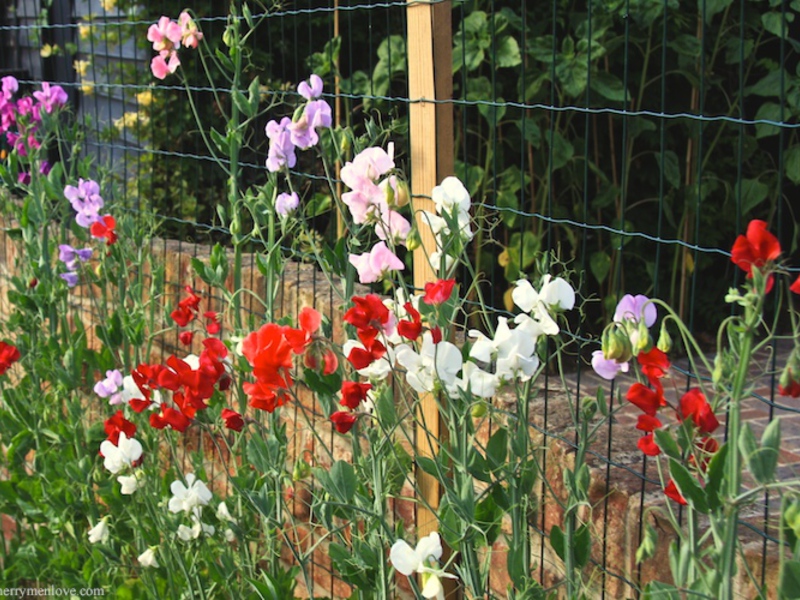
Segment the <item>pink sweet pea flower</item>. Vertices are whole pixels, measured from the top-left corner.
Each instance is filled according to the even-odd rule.
[[[345,164],[341,171],[341,179],[348,187],[354,190],[361,190],[367,182],[374,183],[383,175],[395,167],[391,152],[393,149],[390,144],[390,153],[378,147],[367,148],[357,155],[352,161]]]
[[[147,34],[147,38],[153,45],[153,50],[159,52],[171,50],[180,44],[183,37],[183,33],[181,25],[173,21],[166,16],[162,16],[157,23],[150,26]]]
[[[57,106],[62,106],[66,104],[68,97],[66,93],[61,86],[55,85],[51,86],[48,82],[43,82],[41,91],[34,92],[33,96],[39,101],[40,107],[44,109],[48,114],[52,112],[53,108]]]
[[[196,49],[199,43],[203,38],[203,34],[199,31],[195,22],[189,14],[185,10],[179,14],[179,22],[182,34],[182,42],[184,47]]]
[[[296,161],[295,146],[292,142],[292,137],[289,129],[292,124],[290,117],[284,117],[279,124],[275,119],[268,122],[265,129],[268,138],[270,142],[266,164],[267,168],[270,172],[277,172],[284,166],[291,168],[295,167]]]
[[[165,51],[161,51],[161,52],[151,60],[151,71],[155,77],[162,80],[166,78],[167,75],[175,72],[180,65],[180,61],[175,51]]]
[[[400,244],[405,245],[408,235],[411,230],[411,225],[408,220],[396,211],[389,209],[385,202],[379,206],[380,212],[380,217],[379,221],[375,226],[375,230],[378,238],[384,241],[390,239],[396,244]]]
[[[387,272],[393,270],[404,270],[404,263],[386,246],[385,242],[381,241],[376,244],[370,252],[359,255],[349,255],[349,262],[357,269],[359,276],[359,281],[363,284],[376,282],[382,279]]]
[[[612,359],[605,359],[602,350],[597,350],[593,352],[591,362],[593,370],[601,377],[607,380],[613,380],[620,371],[624,372],[628,372],[629,366],[628,362],[619,363]]]
[[[16,78],[12,76],[6,76],[1,79],[2,85],[2,95],[5,100],[10,100],[14,94],[18,91],[18,82]]]

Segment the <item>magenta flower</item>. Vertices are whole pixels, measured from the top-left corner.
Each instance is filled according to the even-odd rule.
[[[360,283],[364,284],[377,282],[383,278],[388,271],[397,270],[404,270],[404,263],[386,246],[385,242],[381,241],[376,244],[370,252],[359,255],[349,255],[349,261],[356,269],[358,273]]]
[[[61,86],[57,85],[52,86],[47,82],[42,82],[42,91],[34,92],[33,96],[38,100],[40,108],[44,108],[45,112],[51,113],[54,107],[58,106],[62,106],[67,103],[68,97],[66,93]]]
[[[22,184],[23,185],[29,185],[31,181],[31,176],[29,172],[19,172],[18,175],[18,183]]]
[[[278,214],[284,217],[298,208],[299,204],[299,198],[296,192],[292,192],[290,193],[282,193],[277,196],[275,204],[275,209]]]
[[[312,74],[309,79],[308,82],[304,81],[299,84],[297,88],[298,93],[307,100],[312,100],[318,98],[322,95],[323,85],[322,79],[317,74]]]
[[[267,124],[265,130],[270,143],[266,165],[270,172],[278,172],[284,165],[293,168],[296,163],[295,147],[291,140],[291,134],[289,128],[293,121],[288,117],[284,117],[279,124],[273,119]]]
[[[16,78],[12,76],[6,76],[1,79],[2,85],[2,95],[5,100],[10,100],[13,95],[18,91],[19,87],[18,82]]]
[[[100,219],[99,212],[104,207],[104,201],[99,192],[99,186],[94,180],[86,180],[80,179],[79,184],[77,188],[69,185],[65,187],[64,194],[71,204],[76,213],[76,221],[78,225],[85,228],[89,227]]]
[[[47,161],[42,161],[40,165],[39,170],[40,174],[47,176],[50,172],[52,168],[52,165]]]

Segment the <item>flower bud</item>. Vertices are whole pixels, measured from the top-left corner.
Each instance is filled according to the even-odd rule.
[[[397,207],[402,207],[406,205],[410,202],[410,190],[407,182],[402,180],[398,180],[396,188],[395,198],[394,199]]]
[[[223,34],[223,43],[228,47],[230,47],[234,44],[235,34],[233,30],[234,25],[230,25],[226,27],[226,28]]]
[[[666,354],[669,353],[672,347],[672,341],[670,336],[667,330],[666,323],[662,322],[658,341],[656,345],[658,349]]]
[[[310,476],[311,472],[311,466],[303,460],[299,459],[295,462],[292,474],[292,480],[296,482]]]
[[[638,326],[635,348],[636,355],[643,352],[649,352],[653,346],[653,340],[645,323],[644,320],[640,320]]]
[[[633,357],[633,351],[630,340],[626,332],[615,324],[611,324],[604,332],[602,338],[602,349],[604,358],[608,360],[614,360],[619,363],[627,362]]]
[[[488,407],[486,401],[478,400],[471,408],[471,416],[474,418],[481,418],[485,416],[488,411]]]
[[[785,396],[796,398],[800,397],[800,352],[796,348],[789,357],[787,364],[782,373],[779,382],[779,394]]]
[[[584,419],[589,420],[593,419],[598,409],[598,403],[596,399],[592,397],[585,397],[582,402],[582,410]]]
[[[415,249],[419,248],[421,244],[421,240],[419,232],[415,226],[412,227],[406,238],[406,246],[408,250],[413,252]]]

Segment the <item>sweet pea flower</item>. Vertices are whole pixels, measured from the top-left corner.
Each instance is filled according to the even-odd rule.
[[[7,101],[11,99],[16,92],[17,92],[19,88],[18,81],[15,77],[11,76],[5,76],[0,80],[2,84],[2,98]]]
[[[500,380],[496,375],[480,369],[477,364],[471,361],[466,361],[463,366],[462,378],[456,381],[458,388],[475,396],[482,398],[492,398],[500,384]]]
[[[123,469],[127,467],[129,468],[139,461],[143,453],[143,449],[139,441],[135,439],[129,439],[124,432],[120,432],[117,446],[108,440],[103,441],[100,446],[100,451],[104,458],[104,467],[113,474],[116,474]]]
[[[446,390],[453,391],[456,383],[457,375],[462,369],[463,361],[460,350],[452,343],[444,341],[435,344],[431,332],[427,331],[423,335],[422,345],[418,354],[410,345],[402,344],[395,348],[397,362],[406,369],[406,379],[408,383],[415,391],[422,393],[434,391],[436,380],[440,381]]]
[[[395,357],[395,351],[391,348],[387,348],[384,356],[372,362],[364,368],[355,370],[359,375],[372,381],[376,381],[386,379],[391,372]],[[342,350],[344,356],[349,356],[353,349],[358,349],[365,350],[364,344],[357,340],[347,340],[343,345]]]
[[[59,251],[59,260],[64,263],[67,269],[71,271],[77,270],[80,262],[86,262],[92,257],[92,249],[90,248],[76,249],[66,244],[58,245]]]
[[[592,354],[591,364],[594,371],[601,377],[609,381],[614,379],[619,372],[627,373],[629,369],[629,363],[625,362],[619,363],[612,359],[606,359],[603,354],[603,350],[595,350]]]
[[[432,562],[437,564],[442,555],[442,548],[440,536],[436,531],[419,540],[415,548],[413,548],[403,540],[399,540],[394,543],[390,551],[390,560],[395,569],[400,573],[409,577],[416,573],[421,574],[423,583],[422,596],[427,599],[434,598],[438,600],[444,598],[444,592],[440,577],[444,577],[456,579],[455,575],[447,574],[441,569],[429,566]]]
[[[276,172],[285,166],[292,169],[296,164],[295,146],[292,142],[290,128],[292,122],[289,117],[284,117],[279,123],[274,120],[269,121],[265,128],[266,134],[270,142],[266,164],[267,168],[270,172]]]
[[[146,551],[139,555],[137,558],[138,563],[144,568],[159,568],[159,564],[156,559],[155,552],[156,547],[149,547]]]
[[[100,219],[99,211],[104,207],[104,201],[99,192],[99,186],[96,181],[79,179],[79,183],[77,187],[67,185],[64,190],[64,194],[76,212],[76,221],[79,226],[87,228]]]
[[[63,273],[58,276],[63,280],[64,280],[69,288],[74,288],[77,284],[79,280],[78,273],[71,271]]]
[[[197,539],[201,533],[205,533],[207,535],[213,535],[215,531],[215,527],[201,522],[197,516],[193,516],[194,523],[192,527],[190,528],[182,524],[178,527],[177,536],[183,541],[189,541],[193,539]]]
[[[469,193],[459,179],[450,175],[444,179],[440,185],[434,187],[431,196],[435,204],[437,214],[444,212],[451,214],[457,211],[460,213],[469,211],[471,203]]]
[[[124,495],[132,495],[139,487],[139,471],[136,471],[133,475],[123,476],[118,476],[117,480],[121,485],[120,493]]]
[[[123,384],[123,377],[120,371],[115,369],[106,371],[106,378],[96,383],[93,389],[96,394],[102,398],[110,398],[109,403],[111,405],[121,404],[122,400],[119,391]]]
[[[299,198],[296,192],[292,192],[290,193],[282,193],[278,195],[275,201],[275,210],[280,216],[285,217],[298,208],[299,204]]]
[[[312,74],[307,81],[303,81],[298,85],[297,90],[300,95],[307,100],[312,100],[321,96],[323,88],[323,81],[318,75]]]
[[[165,79],[167,75],[175,73],[180,65],[180,59],[175,51],[162,51],[151,60],[151,71],[155,77],[161,80]]]
[[[45,112],[51,113],[55,107],[59,107],[65,105],[68,100],[67,94],[61,86],[57,85],[52,86],[47,82],[43,82],[41,91],[34,92],[33,95],[39,102],[40,108],[44,108]]]
[[[378,147],[371,147],[364,150],[354,157],[353,162],[348,162],[342,168],[340,176],[343,182],[352,190],[359,190],[367,183],[376,183],[378,179],[395,167],[393,156],[393,144],[390,143],[388,152]]]
[[[383,241],[390,240],[395,244],[400,244],[405,245],[408,236],[411,230],[411,225],[409,221],[398,212],[393,210],[392,211],[384,201],[379,208],[379,221],[375,225],[375,232],[379,239]]]
[[[184,47],[196,49],[199,43],[203,38],[203,34],[199,31],[196,23],[188,12],[184,11],[179,14],[178,22],[180,26],[181,30],[182,43]]]
[[[193,473],[186,474],[186,485],[178,479],[171,484],[170,489],[173,495],[169,502],[168,507],[171,512],[176,513],[181,512],[192,513],[196,508],[204,506],[208,504],[212,498],[212,494],[203,481],[197,479]]]
[[[150,25],[147,34],[147,40],[153,43],[152,48],[157,52],[170,51],[181,43],[183,36],[183,31],[180,24],[172,20],[166,16],[162,16],[156,24]]]
[[[405,266],[401,260],[386,246],[385,242],[381,241],[376,244],[370,252],[359,255],[349,255],[349,261],[358,271],[360,283],[364,284],[369,283],[374,283],[382,279],[388,271],[399,270],[404,270]]]
[[[626,294],[619,302],[616,308],[614,316],[614,321],[620,323],[626,321],[630,321],[637,324],[643,319],[646,327],[651,327],[657,321],[657,309],[647,296]]]
[[[108,540],[110,533],[107,524],[108,517],[103,517],[97,524],[88,531],[88,539],[91,544],[104,543]]]
[[[291,143],[295,146],[304,150],[314,146],[319,142],[319,138],[316,132],[316,128],[330,128],[332,123],[331,108],[325,100],[314,100],[307,103],[300,118],[296,122],[292,122],[288,127]]]

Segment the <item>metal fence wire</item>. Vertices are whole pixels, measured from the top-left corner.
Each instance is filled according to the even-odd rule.
[[[470,251],[481,275],[480,289],[498,313],[506,313],[510,287],[521,274],[566,273],[587,301],[573,323],[574,351],[567,357],[568,383],[575,396],[593,395],[599,385],[613,401],[618,390],[595,377],[586,359],[622,293],[641,293],[666,300],[710,347],[718,324],[730,313],[721,299],[742,277],[730,260],[730,244],[752,218],[766,219],[786,252],[798,264],[800,157],[800,68],[796,3],[741,0],[541,0],[472,0],[447,4],[452,14],[452,71],[436,72],[436,78],[452,78],[452,98],[434,100],[453,112],[454,171],[467,185],[474,202],[473,217],[482,229]],[[13,74],[29,89],[46,80],[66,88],[86,136],[84,154],[112,171],[115,200],[129,211],[153,214],[163,223],[162,232],[197,253],[195,244],[229,240],[229,231],[218,224],[216,208],[225,194],[225,182],[180,100],[187,90],[168,81],[153,87],[145,31],[162,14],[176,14],[185,6],[169,1],[130,3],[119,0],[9,0],[0,14],[0,74]],[[337,124],[363,126],[371,117],[387,128],[410,178],[409,107],[420,100],[408,94],[408,48],[417,41],[407,33],[407,2],[370,2],[355,0],[297,0],[266,7],[268,17],[250,40],[264,102],[288,95],[311,71],[322,74]],[[632,564],[644,513],[658,476],[634,448],[617,442],[624,429],[632,430],[635,417],[625,413],[608,425],[590,460],[606,484],[594,494],[599,549],[592,553],[602,597],[634,596],[650,575]],[[747,549],[758,554],[760,585],[767,585],[771,558],[777,554],[774,499],[766,497],[758,514],[749,515],[745,525],[753,532]],[[797,424],[797,409],[777,399],[775,374],[760,378],[745,412],[757,431],[780,414]],[[572,446],[574,435],[559,422],[555,377],[548,376],[534,425],[546,436]],[[206,36],[221,36],[226,23],[227,3],[197,0],[188,2]],[[212,93],[226,94],[225,86],[208,89],[200,61],[185,60],[189,92],[202,111]],[[264,178],[265,139],[243,153],[241,176],[244,185]],[[788,426],[780,470],[793,475],[800,464],[800,431]],[[546,534],[548,513],[543,506],[530,525]],[[312,182],[324,175],[301,161],[295,168]],[[785,348],[777,345],[768,366],[774,374]],[[683,372],[685,385],[709,374]],[[540,578],[547,579],[543,536]],[[202,116],[213,127],[218,116],[206,111]],[[186,282],[165,281],[172,291]],[[620,528],[628,538],[620,551]],[[319,229],[329,226],[321,214]]]

